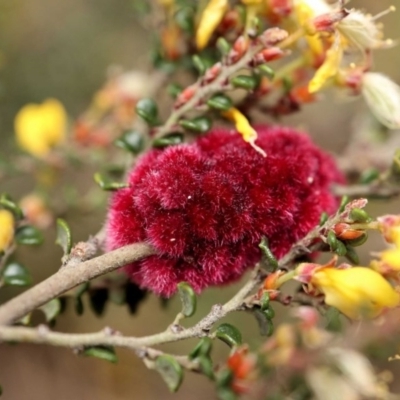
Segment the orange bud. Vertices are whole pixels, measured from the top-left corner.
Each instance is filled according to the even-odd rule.
[[[263,50],[254,57],[254,61],[256,65],[260,65],[261,64],[279,59],[285,55],[285,52],[281,49],[277,47],[272,47]]]
[[[350,224],[344,223],[338,223],[333,227],[333,231],[334,231],[337,238],[345,240],[349,240],[356,239],[363,235],[366,231],[360,230],[352,229]]]
[[[193,97],[197,89],[197,85],[196,84],[192,84],[194,85],[189,86],[182,91],[178,96],[174,104],[174,107],[177,108],[181,107],[184,104]]]
[[[241,59],[248,49],[249,45],[249,40],[243,36],[239,36],[235,42],[234,43],[231,50],[228,55],[228,59],[230,63],[234,63]]]
[[[218,62],[208,69],[206,71],[203,78],[203,82],[205,83],[209,83],[216,79],[217,77],[220,73],[222,69],[222,64],[219,62]]]

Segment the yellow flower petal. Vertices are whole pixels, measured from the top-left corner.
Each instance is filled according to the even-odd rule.
[[[12,241],[14,236],[14,219],[13,215],[10,211],[6,210],[0,210],[0,253],[8,248]]]
[[[17,113],[14,124],[17,141],[20,147],[31,154],[37,157],[44,157],[50,152],[52,147],[62,142],[65,136],[67,117],[64,107],[58,100],[53,99],[49,99],[40,105],[34,104],[29,104],[25,106]]]
[[[198,49],[203,49],[208,43],[213,33],[221,21],[222,21],[223,17],[228,9],[228,0],[210,0],[203,12],[201,16],[200,21],[196,33],[196,44]]]
[[[391,268],[392,270],[396,271],[400,271],[400,248],[396,248],[394,249],[389,249],[384,251],[380,253],[380,258],[384,265]]]
[[[362,317],[367,317],[372,318],[378,316],[385,308],[398,306],[400,300],[399,295],[389,283],[377,272],[371,269],[363,267],[355,267],[347,269],[325,268],[318,271],[312,276],[312,284],[325,294],[325,303],[338,309],[344,314],[353,319],[358,319]]]
[[[343,55],[343,50],[340,38],[337,38],[331,48],[327,51],[326,58],[324,62],[321,67],[317,70],[314,76],[309,83],[309,92],[314,93],[322,89],[330,78],[333,78],[338,72]]]
[[[265,157],[266,157],[265,151],[255,144],[255,142],[258,136],[256,131],[250,124],[246,117],[237,109],[232,107],[228,110],[222,113],[223,116],[233,121],[237,130],[242,136],[244,140],[251,145],[254,149]]]

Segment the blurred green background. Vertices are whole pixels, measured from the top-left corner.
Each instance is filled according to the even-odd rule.
[[[0,4],[0,154],[9,150],[13,141],[12,121],[19,108],[29,102],[40,102],[49,97],[56,97],[64,103],[70,115],[75,118],[87,107],[93,94],[104,82],[107,69],[112,65],[119,65],[127,69],[147,69],[149,65],[149,51],[152,41],[150,34],[146,32],[135,14],[134,1],[88,0],[2,0]],[[215,398],[213,387],[206,378],[188,374],[179,393],[171,396],[156,372],[148,371],[132,352],[118,349],[120,364],[112,365],[100,360],[77,357],[70,350],[28,345],[8,346],[0,345],[0,383],[4,387],[4,400],[75,399],[84,400],[155,399],[159,398],[194,399]],[[139,336],[158,332],[165,329],[179,310],[179,303],[174,299],[166,312],[161,310],[157,299],[150,295],[135,317],[130,316],[125,308],[110,304],[103,318],[97,319],[88,309],[83,317],[78,317],[70,310],[58,321],[57,330],[73,332],[92,332],[109,325],[127,335]],[[349,136],[354,115],[364,107],[360,101],[344,101],[330,98],[325,102],[307,107],[302,113],[288,118],[286,122],[307,127],[316,141],[330,151],[339,151],[344,147]],[[54,229],[46,234],[46,242],[41,249],[23,249],[18,253],[19,260],[30,266],[36,282],[58,269],[61,252],[54,244]],[[89,234],[97,232],[103,221],[104,211],[94,214],[72,214],[67,217],[76,241],[87,238]],[[389,50],[377,52],[375,66],[400,82],[400,46]],[[234,286],[223,290],[207,290],[199,299],[200,306],[196,316],[184,323],[192,324],[209,310],[212,303],[225,301],[236,290]],[[237,314],[226,320],[232,321],[241,329],[246,339],[255,346],[260,340],[255,321],[251,315]],[[25,178],[1,181],[0,192],[8,191],[17,197],[31,190],[31,181]],[[350,6],[365,7],[372,15],[393,4],[400,10],[400,0],[364,1],[351,1]],[[400,11],[384,18],[386,36],[400,40]],[[185,354],[196,342],[192,341],[165,346],[166,351]],[[214,346],[216,359],[228,354],[228,349],[219,343]],[[384,204],[384,212],[399,210],[399,203]],[[383,209],[374,204],[371,210],[375,215]],[[381,241],[372,239],[371,247],[379,248]],[[81,178],[80,185],[86,185],[91,176]],[[3,296],[10,296],[13,291],[7,290]]]

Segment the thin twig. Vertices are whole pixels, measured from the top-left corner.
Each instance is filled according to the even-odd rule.
[[[136,243],[120,248],[87,261],[82,262],[76,265],[62,268],[56,273],[37,285],[11,300],[0,307],[0,325],[6,325],[15,322],[40,306],[69,290],[83,283],[105,274],[144,257],[154,254],[154,250],[150,245],[143,243]]]

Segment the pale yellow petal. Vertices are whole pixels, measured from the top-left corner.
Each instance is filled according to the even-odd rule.
[[[208,43],[213,33],[216,29],[221,21],[222,21],[223,17],[228,9],[228,0],[210,0],[203,12],[201,16],[200,21],[196,33],[196,44],[198,49],[203,49]]]
[[[10,211],[6,210],[0,210],[0,252],[1,252],[7,249],[11,243],[13,239],[14,233],[14,219],[13,215]]]

